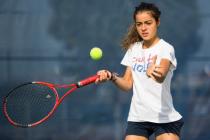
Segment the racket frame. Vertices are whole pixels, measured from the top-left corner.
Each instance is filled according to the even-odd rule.
[[[98,75],[94,75],[94,76],[89,77],[76,83],[67,85],[62,85],[54,84],[46,82],[38,81],[28,82],[18,86],[10,91],[5,97],[3,101],[3,112],[5,116],[10,123],[12,125],[16,127],[20,127],[24,128],[33,127],[38,125],[47,120],[53,114],[60,104],[64,99],[67,96],[77,89],[92,83],[98,78]],[[24,125],[16,122],[12,120],[8,113],[7,112],[6,105],[7,101],[7,97],[9,97],[12,92],[17,89],[23,86],[27,85],[30,84],[39,84],[50,88],[53,92],[55,96],[56,97],[54,106],[53,107],[49,113],[44,117],[38,121],[30,124]],[[55,89],[59,89],[57,88],[70,88],[63,96],[59,97],[58,91]]]

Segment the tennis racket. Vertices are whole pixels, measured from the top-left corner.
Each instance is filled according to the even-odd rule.
[[[28,127],[33,127],[38,125],[47,120],[54,112],[66,96],[70,94],[77,89],[92,83],[98,78],[98,75],[94,75],[85,79],[73,84],[65,85],[60,85],[44,82],[39,81],[26,83],[23,84],[18,86],[10,91],[6,96],[3,101],[3,112],[9,122],[14,126],[27,128]],[[63,95],[62,97],[59,97],[58,89],[60,88],[66,88],[67,90]]]

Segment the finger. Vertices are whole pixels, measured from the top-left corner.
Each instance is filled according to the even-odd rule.
[[[109,72],[110,71],[106,70],[104,72],[104,80],[109,80]]]
[[[162,74],[156,71],[153,71],[152,74],[153,75],[160,78],[162,75]]]
[[[108,72],[109,71],[106,70],[102,71],[101,76],[102,74],[101,78],[101,81],[105,81],[108,80]]]
[[[153,70],[154,72],[162,74],[161,73],[160,68],[163,68],[161,67],[157,67],[155,66]]]
[[[99,83],[99,79],[98,77],[95,81],[95,84],[98,84]]]
[[[156,65],[155,67],[156,69],[160,69],[161,67],[161,69],[165,68],[166,69],[168,67],[159,66],[161,65]]]
[[[107,80],[110,80],[112,76],[112,73],[111,72],[107,70],[106,72],[107,74]]]
[[[104,70],[101,70],[97,72],[97,75],[101,76]]]
[[[156,80],[154,76],[151,74],[150,73],[149,78],[150,78],[154,80]]]
[[[157,65],[156,64],[155,68],[163,68],[163,66]]]
[[[96,80],[95,82],[98,83],[102,81],[103,79],[103,72],[102,71],[98,71],[97,74],[99,76]]]
[[[106,73],[105,70],[101,70],[97,72],[97,76],[98,74],[101,79],[102,76],[103,78]]]
[[[101,73],[100,78],[99,76],[99,81],[102,82],[103,81],[105,76],[104,77],[104,73]]]

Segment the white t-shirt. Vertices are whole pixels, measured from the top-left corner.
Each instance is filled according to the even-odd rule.
[[[181,119],[182,117],[174,108],[170,88],[171,79],[173,75],[173,70],[176,70],[177,63],[173,46],[166,42],[161,38],[155,45],[147,49],[142,48],[142,42],[137,42],[132,45],[127,51],[124,57],[121,62],[122,65],[128,66],[132,68],[133,86],[133,93],[128,119],[128,121],[139,122],[146,122],[144,121],[159,123],[165,123],[175,121]],[[146,75],[146,71],[151,60],[154,55],[158,55],[157,56],[156,64],[160,63],[161,58],[168,59],[172,64],[163,83],[159,83],[150,78]]]

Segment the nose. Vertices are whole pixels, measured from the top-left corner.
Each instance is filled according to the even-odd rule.
[[[142,30],[146,30],[146,25],[144,24],[142,24]]]

